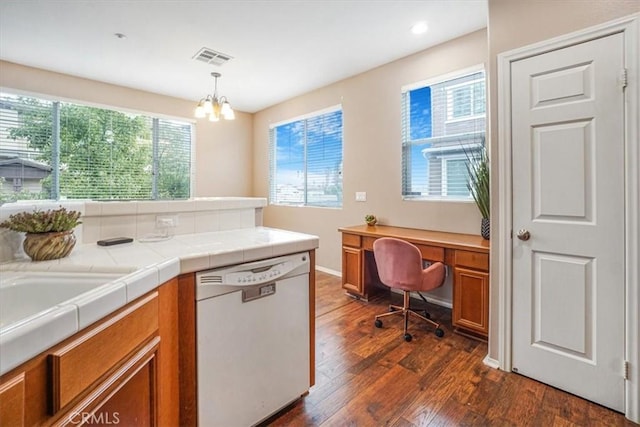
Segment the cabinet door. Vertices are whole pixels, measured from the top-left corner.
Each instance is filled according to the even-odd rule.
[[[362,251],[363,250],[349,247],[343,247],[342,260],[342,278],[343,283],[342,287],[349,292],[359,295],[363,295],[362,258]]]
[[[63,426],[89,425],[94,426],[108,426],[119,425],[143,427],[156,426],[158,410],[156,386],[158,380],[157,376],[158,368],[158,353],[160,338],[156,337],[125,362],[123,366],[99,385],[95,389],[90,395],[69,411],[54,425]]]
[[[475,270],[460,268],[455,268],[453,290],[454,304],[453,302],[452,321],[454,327],[466,330],[482,336],[486,338],[488,335],[488,313],[489,277],[488,273]]]
[[[0,385],[0,426],[25,426],[25,421],[24,417],[25,411],[25,374],[21,373]]]

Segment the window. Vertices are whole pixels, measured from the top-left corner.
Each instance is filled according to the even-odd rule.
[[[190,197],[191,153],[191,141],[192,127],[190,123],[163,119],[109,109],[96,108],[78,104],[0,93],[0,201],[23,199],[91,199],[97,200],[162,199],[184,199]],[[19,181],[21,186],[8,185]]]
[[[484,80],[476,80],[447,88],[447,120],[457,120],[461,119],[465,120],[480,115],[484,117],[485,109]]]
[[[342,149],[343,145],[342,126],[342,111],[340,107],[335,107],[328,110],[312,114],[303,118],[272,126],[270,130],[270,203],[281,205],[336,207],[342,207]]]
[[[403,174],[402,191],[404,199],[472,200],[468,187],[469,177],[467,168],[469,159],[480,158],[480,152],[484,149],[486,118],[485,74],[483,69],[477,67],[472,70],[463,71],[406,87],[402,91],[402,124]]]

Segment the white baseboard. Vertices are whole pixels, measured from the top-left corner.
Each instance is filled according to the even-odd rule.
[[[499,369],[499,362],[496,360],[492,358],[488,355],[483,359],[483,363],[488,366],[495,369]]]
[[[436,297],[429,295],[423,295],[426,300],[430,303],[451,309],[452,307],[452,301]],[[412,292],[410,297],[417,299],[421,301],[422,300],[418,294]],[[396,289],[391,289],[391,291],[401,295],[403,291]]]
[[[315,266],[316,270],[335,276],[340,277],[342,276],[341,272],[336,270],[330,269],[329,268],[317,265]]]
[[[425,299],[429,302],[434,304],[451,309],[452,307],[452,301],[428,295],[425,295]],[[318,265],[315,266],[316,270],[335,276],[340,277],[342,276],[342,272]],[[421,299],[417,293],[411,293],[412,298]],[[398,290],[392,290],[392,292],[396,292],[402,295],[402,291]]]

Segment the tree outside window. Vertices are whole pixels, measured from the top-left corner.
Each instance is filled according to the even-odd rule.
[[[184,199],[190,196],[191,124],[159,119],[142,115],[63,102],[54,102],[36,98],[0,94],[0,175],[7,180],[7,176],[17,169],[1,166],[21,164],[22,181],[28,183],[21,192],[11,191],[4,184],[0,192],[3,201],[38,198],[47,199],[91,199],[95,200],[164,199]],[[35,170],[47,170],[46,176],[37,176]]]

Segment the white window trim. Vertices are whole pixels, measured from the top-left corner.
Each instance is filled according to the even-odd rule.
[[[338,104],[319,110],[292,118],[272,123],[269,124],[269,131],[277,127],[281,126],[298,121],[305,120],[316,117],[322,115],[342,110],[342,104]]]
[[[403,93],[440,83],[446,80],[451,80],[456,78],[460,78],[480,72],[484,71],[486,76],[486,67],[484,63],[481,63],[467,68],[450,72],[445,74],[441,74],[424,80],[404,85],[401,88],[401,92]]]

